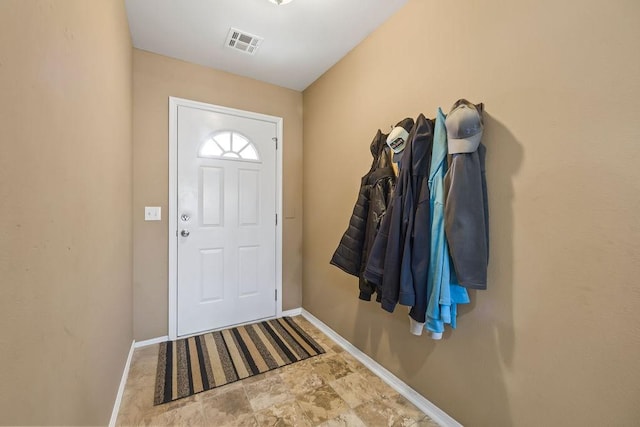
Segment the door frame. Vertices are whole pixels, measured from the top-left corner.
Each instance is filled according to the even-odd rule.
[[[196,101],[169,96],[169,197],[168,220],[168,240],[169,246],[168,255],[169,259],[168,274],[168,335],[170,340],[175,340],[179,338],[177,334],[177,293],[178,289],[177,276],[177,248],[178,242],[177,235],[178,231],[177,216],[177,196],[178,174],[177,168],[178,146],[177,111],[179,106],[191,107],[213,112],[233,115],[246,118],[260,120],[275,124],[277,141],[276,158],[276,213],[277,217],[276,230],[276,251],[275,255],[276,263],[276,288],[277,296],[275,317],[280,317],[282,313],[282,232],[283,217],[282,213],[283,199],[282,173],[283,151],[283,118]]]

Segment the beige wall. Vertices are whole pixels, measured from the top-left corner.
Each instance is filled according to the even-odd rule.
[[[463,424],[471,426],[636,425],[640,422],[640,330],[639,326],[640,288],[640,125],[640,4],[636,1],[489,1],[480,3],[410,0],[404,8],[304,92],[304,256],[303,306]],[[440,342],[409,335],[406,309],[400,307],[391,316],[374,304],[357,300],[357,280],[327,263],[347,225],[361,178],[371,164],[368,146],[377,129],[422,112],[432,118],[440,105],[446,111],[461,96],[486,105],[487,172],[490,202],[491,252],[488,291],[471,293],[472,305],[461,309],[458,329]]]
[[[131,44],[123,1],[102,0],[96,1],[76,0],[39,1],[3,0],[0,4],[0,222],[0,326],[0,425],[103,425],[108,422],[132,338],[131,171],[132,127]]]
[[[284,202],[283,255],[283,310],[301,306],[302,249],[302,93],[140,50],[134,49],[133,59],[134,111],[134,219],[134,334],[137,341],[165,335],[168,333],[168,161],[168,97],[173,96],[282,117],[284,121],[283,182]],[[162,222],[144,222],[144,206],[162,206]]]

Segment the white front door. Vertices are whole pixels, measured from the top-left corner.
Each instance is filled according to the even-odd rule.
[[[276,311],[276,123],[197,107],[177,105],[177,335],[182,336],[274,316]]]

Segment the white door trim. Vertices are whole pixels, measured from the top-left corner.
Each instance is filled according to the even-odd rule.
[[[177,128],[177,110],[179,106],[193,107],[219,113],[227,114],[274,123],[276,127],[277,142],[276,161],[276,211],[278,220],[276,226],[276,288],[278,297],[276,304],[276,317],[280,317],[282,313],[282,228],[283,218],[282,211],[283,189],[282,185],[283,139],[283,119],[279,117],[246,111],[195,101],[174,97],[169,97],[169,202],[168,215],[169,249],[168,254],[169,258],[168,279],[168,335],[170,340],[178,339],[177,330],[177,197],[177,160],[178,150],[177,143],[178,139]]]

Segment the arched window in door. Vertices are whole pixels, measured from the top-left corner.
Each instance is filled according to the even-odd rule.
[[[204,158],[217,158],[256,162],[260,161],[257,149],[253,143],[245,136],[235,131],[220,131],[212,134],[203,142],[198,152],[198,156]]]

